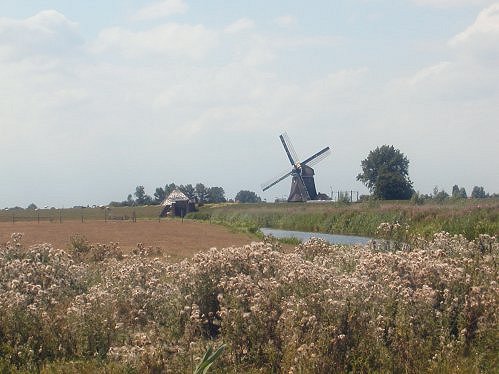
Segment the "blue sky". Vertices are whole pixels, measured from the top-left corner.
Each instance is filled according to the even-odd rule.
[[[331,189],[367,191],[355,178],[360,171],[360,163],[374,147],[389,143],[402,151],[410,160],[409,170],[415,189],[428,194],[435,185],[450,191],[455,183],[471,192],[473,185],[483,186],[487,192],[499,192],[499,2],[482,0],[418,0],[396,1],[372,0],[326,1],[199,1],[177,0],[149,1],[4,1],[0,3],[0,174],[0,206],[53,205],[100,204],[123,199],[140,184],[152,195],[155,188],[172,182],[182,184],[202,182],[210,186],[223,186],[229,199],[242,189],[252,190],[269,200],[287,195],[290,181],[283,182],[263,194],[259,185],[287,168],[287,160],[277,136],[286,130],[302,159],[329,144],[333,155],[316,166],[318,190],[329,193]]]

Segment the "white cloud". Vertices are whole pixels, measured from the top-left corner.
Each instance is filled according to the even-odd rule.
[[[448,42],[450,46],[458,50],[475,56],[485,60],[491,60],[495,62],[499,62],[499,2],[482,10],[477,17],[474,23],[465,30],[457,35]]]
[[[246,18],[242,18],[227,26],[224,31],[227,33],[232,34],[233,34],[246,30],[254,28],[255,25],[253,20]]]
[[[295,17],[291,15],[282,15],[284,16],[280,16],[274,19],[275,24],[279,26],[284,28],[293,26],[295,25],[297,21]]]
[[[412,2],[418,5],[425,6],[429,6],[439,8],[464,7],[462,6],[477,6],[489,4],[493,1],[489,0],[412,0]]]
[[[15,20],[4,18],[0,18],[0,58],[24,58],[39,55],[47,55],[64,53],[81,44],[82,40],[78,32],[78,24],[69,20],[59,12],[52,10],[45,10],[31,17],[21,20]]]
[[[421,69],[415,75],[408,79],[408,85],[413,86],[421,83],[422,84],[428,83],[428,81],[436,78],[446,70],[450,66],[450,62],[446,61]]]
[[[157,2],[153,3],[143,8],[141,8],[133,18],[136,20],[150,20],[162,18],[167,17],[174,14],[180,14],[185,13],[188,9],[188,5],[182,0],[164,0]]]
[[[218,39],[217,33],[208,29],[202,25],[191,25],[183,24],[169,23],[144,31],[132,31],[116,27],[103,30],[99,35],[92,47],[93,51],[98,53],[107,52],[118,53],[128,58],[135,58],[153,55],[154,56],[160,56],[187,57],[197,59],[202,57],[218,44]]]

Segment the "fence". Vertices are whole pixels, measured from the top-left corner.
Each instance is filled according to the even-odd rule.
[[[359,191],[347,190],[343,190],[333,191],[331,188],[331,199],[334,201],[339,201],[358,202],[359,200]]]
[[[43,222],[61,223],[65,221],[81,221],[83,224],[86,220],[121,221],[130,221],[134,222],[138,219],[159,219],[159,214],[162,208],[158,206],[142,206],[138,207],[113,207],[93,208],[39,209],[35,210],[31,209],[10,209],[0,211],[0,222],[9,222],[14,224],[17,222],[34,222],[38,223]]]

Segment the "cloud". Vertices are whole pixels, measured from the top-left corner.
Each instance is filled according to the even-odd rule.
[[[217,45],[218,41],[217,33],[208,29],[202,25],[194,25],[169,23],[144,31],[132,31],[117,27],[105,29],[99,35],[91,50],[97,53],[117,53],[128,58],[137,58],[146,56],[183,57],[198,59],[204,56],[213,48]]]
[[[491,0],[412,0],[412,2],[418,5],[424,6],[428,6],[438,8],[450,8],[454,7],[475,6],[485,5],[491,3]]]
[[[78,24],[69,20],[62,14],[54,10],[45,10],[31,17],[21,20],[16,20],[4,18],[0,18],[0,58],[9,59],[16,59],[39,55],[53,55],[67,52],[83,42],[79,34]]]
[[[413,86],[419,84],[425,84],[439,76],[440,74],[444,73],[446,69],[448,69],[451,64],[448,61],[444,61],[437,64],[427,67],[423,68],[410,78],[408,80],[408,85]]]
[[[246,30],[254,28],[254,21],[250,19],[246,18],[242,18],[227,26],[224,31],[227,33],[232,34],[233,34]]]
[[[457,50],[482,59],[495,62],[499,62],[499,2],[482,10],[477,17],[474,23],[465,30],[457,35],[449,41],[449,45]]]
[[[297,21],[295,17],[291,15],[282,15],[284,16],[280,16],[274,19],[274,23],[280,27],[285,28],[290,27],[295,25]]]
[[[174,14],[180,14],[185,13],[188,9],[188,5],[182,0],[165,0],[163,1],[155,2],[141,9],[134,15],[133,19],[140,21],[147,20],[152,20],[167,17]]]

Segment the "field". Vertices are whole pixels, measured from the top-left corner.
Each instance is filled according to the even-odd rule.
[[[495,373],[499,364],[499,301],[498,268],[499,243],[496,237],[482,232],[472,239],[439,231],[421,237],[393,218],[413,217],[411,222],[426,222],[427,233],[444,221],[462,225],[466,216],[473,232],[497,227],[497,203],[493,201],[479,208],[470,202],[462,205],[414,207],[410,205],[350,206],[301,204],[207,207],[195,216],[254,232],[255,223],[297,225],[320,225],[325,217],[337,216],[337,222],[356,221],[371,226],[381,217],[391,218],[373,229],[374,236],[385,239],[362,246],[334,246],[315,240],[290,248],[268,237],[263,242],[249,244],[255,237],[201,221],[153,218],[156,207],[135,208],[136,222],[130,221],[131,210],[78,209],[65,211],[43,210],[38,223],[37,211],[25,211],[5,212],[0,231],[0,372],[28,373],[192,373],[208,347],[227,347],[211,371],[225,373],[345,373],[349,372],[440,373]]]
[[[108,244],[112,242],[119,243],[120,248],[129,253],[140,242],[145,248],[150,247],[161,254],[165,254],[177,258],[191,257],[194,253],[214,247],[223,247],[229,244],[236,245],[248,244],[255,239],[246,234],[232,232],[224,227],[207,223],[189,220],[169,219],[164,219],[160,221],[154,220],[120,221],[88,220],[83,222],[64,220],[61,224],[57,221],[51,222],[43,221],[39,223],[27,221],[17,222],[0,222],[0,243],[6,243],[13,232],[20,232],[24,234],[23,243],[28,246],[39,243],[50,243],[57,249],[68,249],[74,236],[79,236],[94,244]]]

